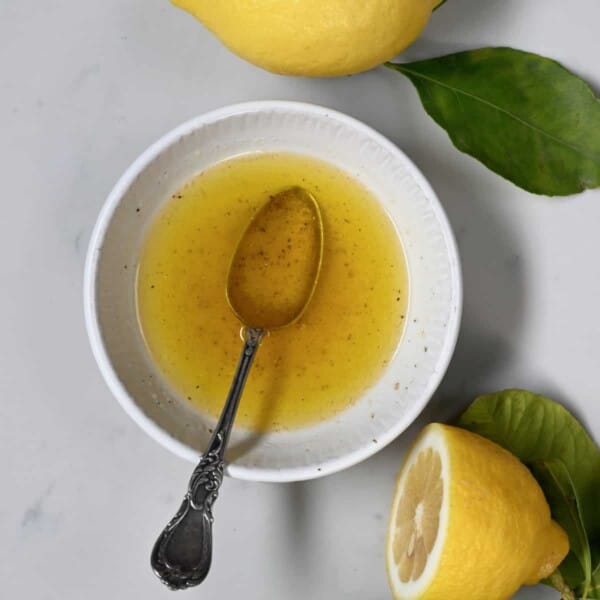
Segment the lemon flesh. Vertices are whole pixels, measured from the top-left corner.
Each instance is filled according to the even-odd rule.
[[[231,0],[224,1],[190,0],[172,0],[174,4],[194,15],[228,47],[241,57],[254,64],[270,71],[282,74],[312,76],[337,76],[351,74],[370,69],[392,58],[413,42],[425,27],[433,9],[441,0]]]
[[[510,598],[522,584],[535,584],[552,573],[569,551],[567,535],[551,518],[549,508],[541,489],[527,468],[514,456],[499,446],[475,434],[458,428],[433,423],[425,428],[409,453],[399,475],[391,513],[386,552],[388,576],[396,600],[504,600]]]

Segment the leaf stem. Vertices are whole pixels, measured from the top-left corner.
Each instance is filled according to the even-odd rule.
[[[551,585],[561,593],[561,600],[576,600],[576,597],[574,593],[568,586],[559,570],[556,570],[549,578]]]

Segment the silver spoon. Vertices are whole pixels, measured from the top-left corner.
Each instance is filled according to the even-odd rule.
[[[173,590],[183,589],[200,584],[209,572],[212,556],[212,508],[223,480],[224,456],[241,395],[257,350],[266,332],[292,325],[302,316],[314,293],[321,268],[323,251],[323,224],[318,204],[310,193],[299,187],[292,187],[272,196],[253,218],[239,242],[228,273],[227,298],[230,307],[243,324],[243,350],[222,413],[206,450],[190,479],[187,492],[178,511],[157,539],[151,555],[151,567],[163,583]]]

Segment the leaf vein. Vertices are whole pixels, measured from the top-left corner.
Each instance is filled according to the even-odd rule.
[[[465,91],[413,70],[404,66],[406,65],[396,65],[400,70],[447,89],[455,94],[461,94],[471,99],[479,102],[502,113],[535,132],[543,137],[546,137],[554,142],[571,150],[590,160],[600,162],[600,155],[590,154],[578,146],[571,144],[557,137],[520,117],[512,112],[497,105],[479,96]]]

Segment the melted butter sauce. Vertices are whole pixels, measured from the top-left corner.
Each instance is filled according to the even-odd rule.
[[[403,249],[392,222],[368,190],[345,173],[324,162],[298,155],[281,153],[245,155],[217,164],[191,180],[165,203],[149,229],[138,266],[137,297],[139,322],[150,352],[171,385],[200,410],[217,418],[221,410],[241,351],[240,323],[226,300],[227,277],[238,242],[254,216],[273,194],[298,184],[316,197],[323,219],[325,241],[320,276],[311,301],[300,320],[289,327],[273,332],[263,340],[241,401],[236,425],[258,431],[293,429],[331,418],[353,404],[376,380],[388,364],[400,340],[408,299],[408,280]]]

